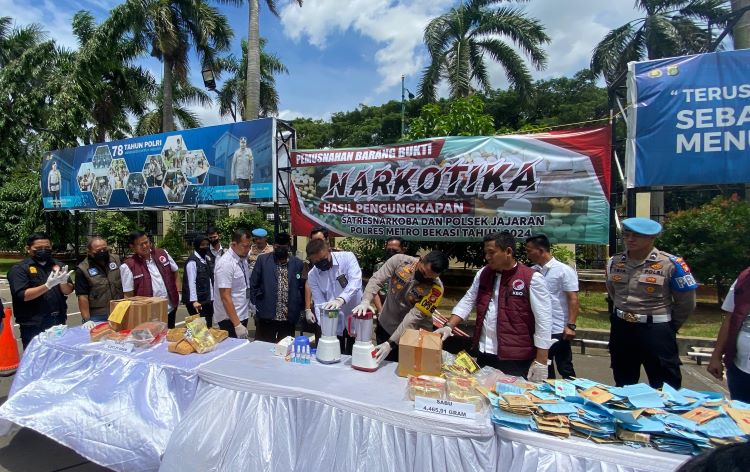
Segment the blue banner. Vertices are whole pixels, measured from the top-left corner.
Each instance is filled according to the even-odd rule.
[[[188,207],[266,202],[273,201],[275,194],[275,148],[274,144],[275,120],[270,118],[237,123],[144,136],[50,152],[43,159],[41,177],[44,209],[110,209]]]
[[[628,83],[628,135],[626,157],[628,188],[669,185],[750,183],[750,50],[737,50],[648,61],[629,64]]]

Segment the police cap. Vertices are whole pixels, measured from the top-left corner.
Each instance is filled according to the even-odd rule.
[[[268,233],[265,229],[261,228],[257,228],[252,231],[252,236],[257,237],[267,237]]]
[[[646,236],[656,236],[662,231],[662,224],[648,218],[636,217],[624,219],[622,223],[623,226],[623,230],[628,231]]]

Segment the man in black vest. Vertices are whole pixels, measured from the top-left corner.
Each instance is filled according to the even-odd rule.
[[[119,268],[121,263],[116,255],[110,254],[107,241],[100,237],[94,237],[87,243],[87,257],[78,266],[76,270],[75,289],[83,322],[91,321],[96,323],[106,321],[110,312],[109,307],[110,301],[124,298],[121,276]]]
[[[206,319],[206,325],[211,328],[213,320],[213,294],[214,260],[210,252],[210,242],[208,236],[196,236],[193,242],[194,251],[188,258],[185,268],[185,275],[183,279],[182,298],[190,315],[199,314]]]

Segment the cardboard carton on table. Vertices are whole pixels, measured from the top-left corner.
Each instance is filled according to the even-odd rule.
[[[141,323],[149,321],[158,321],[167,322],[167,314],[168,302],[166,298],[160,297],[152,297],[137,296],[119,300],[112,300],[110,303],[110,313],[109,322],[111,327],[116,331],[131,329]],[[116,306],[123,302],[129,302],[129,303],[124,313],[120,313]]]
[[[438,376],[441,374],[442,360],[442,337],[438,334],[422,330],[407,329],[401,337],[399,341],[398,366],[397,372],[399,376],[405,377],[411,375],[416,376],[423,375]]]

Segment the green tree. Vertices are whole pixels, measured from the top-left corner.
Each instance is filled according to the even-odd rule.
[[[198,128],[202,125],[196,114],[188,108],[192,105],[209,106],[212,102],[206,91],[181,80],[176,80],[173,84],[173,90],[171,94],[173,121],[182,129]],[[143,114],[137,123],[135,131],[137,135],[148,135],[162,132],[163,120],[167,102],[162,92],[164,88],[159,88],[151,101],[153,106],[151,110]]]
[[[263,228],[267,230],[269,234],[269,239],[273,239],[273,226],[266,218],[264,213],[256,209],[244,211],[238,215],[226,215],[221,217],[216,220],[215,225],[219,230],[219,232],[229,240],[234,231],[238,229],[244,229],[251,231],[256,228]]]
[[[531,73],[516,49],[525,54],[534,68],[541,70],[546,66],[546,55],[541,46],[550,41],[539,21],[529,17],[519,9],[511,7],[491,8],[505,0],[467,0],[447,13],[432,20],[425,29],[424,40],[430,56],[430,63],[424,70],[419,86],[419,95],[432,102],[436,99],[438,85],[444,78],[449,84],[451,97],[466,97],[474,90],[472,82],[487,92],[491,90],[486,57],[502,65],[509,83],[525,97],[529,94],[532,82]],[[508,38],[514,45],[509,44],[500,38]]]
[[[129,38],[111,35],[106,26],[97,26],[93,15],[87,11],[78,11],[73,18],[73,31],[77,38],[80,46],[76,56],[75,75],[80,93],[79,101],[86,104],[85,108],[90,111],[89,121],[93,126],[88,142],[103,142],[108,139],[122,139],[133,133],[129,121],[129,115],[139,118],[146,112],[149,99],[157,91],[154,79],[147,70],[133,64],[143,51],[138,43]]]
[[[220,112],[221,116],[231,116],[235,122],[244,115],[246,86],[247,60],[247,42],[243,39],[241,43],[242,56],[239,60],[234,54],[221,59],[217,62],[221,70],[232,74],[224,82],[218,93]],[[260,75],[261,73],[259,116],[275,116],[278,112],[279,96],[275,86],[275,74],[288,74],[288,70],[276,54],[268,53],[264,49],[267,40],[260,38]]]
[[[459,98],[446,103],[444,102],[442,107],[438,104],[428,104],[423,107],[420,116],[412,121],[407,136],[411,139],[420,139],[441,136],[485,136],[494,134],[493,118],[484,112],[484,101],[478,95],[465,98]]]
[[[14,60],[21,56],[27,50],[33,48],[46,39],[46,35],[38,24],[33,24],[21,27],[14,27],[12,17],[0,17],[0,68],[4,67]]]
[[[228,49],[233,33],[226,17],[205,0],[129,0],[115,8],[112,14],[112,26],[115,30],[128,31],[133,35],[134,40],[144,47],[149,47],[152,55],[163,63],[163,77],[161,85],[162,101],[162,122],[160,131],[165,132],[174,130],[174,105],[177,98],[173,93],[188,82],[189,61],[188,54],[191,48],[195,50],[201,64],[215,64],[219,52]]]
[[[124,255],[128,248],[128,234],[136,228],[135,223],[128,216],[126,212],[98,211],[95,214],[96,234],[106,240],[111,248],[114,248],[120,256]]]
[[[609,32],[595,48],[591,62],[591,70],[597,76],[602,75],[609,84],[622,77],[627,70],[627,62],[638,61],[705,52],[713,38],[703,26],[706,21],[718,28],[726,26],[726,16],[729,11],[724,4],[725,0],[636,0],[635,7],[645,15],[631,21]]]
[[[735,198],[717,198],[700,207],[669,214],[664,225],[664,231],[656,243],[659,248],[682,257],[688,262],[696,279],[703,283],[716,285],[720,301],[724,298],[730,284],[742,270],[750,265],[750,247],[747,242],[750,231],[750,204]]]
[[[0,187],[0,235],[0,246],[7,249],[24,250],[26,236],[34,232],[44,229],[44,216],[42,211],[41,200],[39,168],[31,165],[27,167],[21,166],[12,173],[12,178],[7,179]]]

